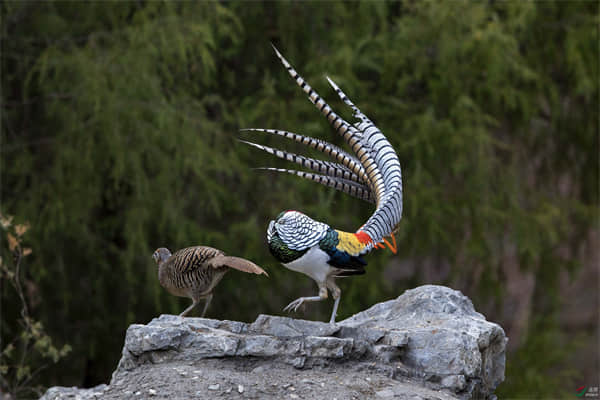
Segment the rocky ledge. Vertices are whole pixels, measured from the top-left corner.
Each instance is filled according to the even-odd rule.
[[[502,328],[475,311],[472,302],[460,292],[442,286],[426,285],[407,291],[396,299],[378,304],[334,325],[276,316],[261,315],[251,324],[239,322],[162,315],[146,325],[131,325],[127,331],[122,357],[109,385],[88,389],[53,387],[41,399],[111,399],[134,398],[178,399],[239,398],[262,399],[353,399],[376,398],[417,399],[494,399],[493,391],[504,379],[506,338]]]

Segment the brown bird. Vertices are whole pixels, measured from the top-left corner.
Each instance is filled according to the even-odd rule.
[[[192,298],[193,303],[179,315],[183,317],[197,305],[200,299],[206,299],[202,314],[203,318],[213,297],[212,291],[230,268],[249,273],[269,275],[263,269],[250,261],[237,257],[227,256],[220,250],[205,246],[193,246],[176,251],[173,255],[167,248],[158,248],[152,256],[158,265],[158,276],[160,284],[170,293],[176,296]]]

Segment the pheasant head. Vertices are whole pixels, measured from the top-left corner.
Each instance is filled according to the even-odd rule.
[[[299,211],[289,210],[279,214],[275,220],[270,221],[267,233],[267,239],[271,253],[280,261],[286,263],[294,260],[301,256],[313,245],[315,240],[319,240],[324,237],[329,227],[327,224],[316,221]]]
[[[165,262],[170,258],[172,254],[171,253],[167,248],[162,247],[155,250],[152,257],[156,262],[156,263],[160,265],[160,264]]]

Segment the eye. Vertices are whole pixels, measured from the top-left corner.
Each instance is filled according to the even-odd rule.
[[[285,219],[281,219],[279,222],[280,225],[285,225],[286,221]]]

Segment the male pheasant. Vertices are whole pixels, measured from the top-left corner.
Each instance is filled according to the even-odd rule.
[[[249,273],[269,275],[263,269],[250,261],[237,257],[227,256],[220,250],[205,246],[194,246],[179,250],[173,254],[166,248],[159,248],[152,255],[158,266],[158,275],[160,284],[170,293],[176,296],[192,298],[193,303],[179,315],[183,317],[187,315],[198,303],[200,299],[206,299],[202,314],[203,318],[213,297],[213,290],[230,268]]]
[[[402,214],[402,180],[400,163],[396,152],[383,134],[348,98],[328,76],[328,81],[344,103],[351,107],[354,116],[358,121],[353,124],[348,123],[335,113],[329,105],[320,97],[273,46],[276,54],[293,79],[351,148],[355,156],[325,141],[285,131],[269,129],[245,129],[249,131],[262,132],[282,136],[322,152],[332,158],[334,162],[319,160],[276,149],[247,141],[243,142],[286,160],[294,162],[315,172],[308,172],[288,169],[262,168],[267,170],[290,173],[336,189],[376,205],[376,209],[369,219],[354,233],[334,229],[325,223],[316,221],[300,212],[291,210],[280,213],[275,220],[270,222],[267,232],[267,239],[270,251],[286,268],[306,274],[316,281],[319,288],[318,296],[298,298],[285,307],[284,311],[291,310],[295,311],[305,302],[327,300],[329,289],[335,302],[329,323],[334,323],[342,290],[333,282],[336,277],[364,274],[366,262],[361,257],[375,248],[381,248],[385,242],[395,254],[396,250],[394,234]],[[391,236],[393,244],[386,240],[385,236]]]

